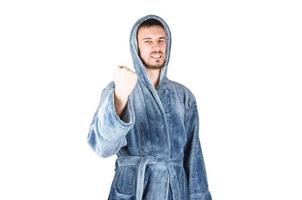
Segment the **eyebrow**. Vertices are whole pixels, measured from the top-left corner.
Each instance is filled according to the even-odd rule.
[[[150,37],[146,37],[146,38],[141,39],[143,40],[149,40],[153,38]],[[157,38],[159,39],[166,39],[166,37],[162,36],[162,37]]]

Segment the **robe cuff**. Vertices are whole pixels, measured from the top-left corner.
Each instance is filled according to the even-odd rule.
[[[125,108],[123,117],[125,121],[122,120],[118,115],[115,108],[114,101],[114,89],[112,89],[109,93],[107,98],[105,99],[106,103],[103,104],[98,111],[97,115],[99,120],[98,121],[99,124],[98,125],[99,128],[102,127],[107,130],[101,132],[104,139],[110,141],[116,141],[124,137],[133,125],[134,123],[134,114],[129,102],[129,99]]]
[[[190,198],[188,199],[193,200],[212,200],[212,198],[210,192],[206,192],[204,193],[194,193],[190,194]]]

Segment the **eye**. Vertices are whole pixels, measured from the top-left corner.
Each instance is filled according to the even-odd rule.
[[[147,44],[151,44],[152,41],[150,40],[144,40],[144,43]]]
[[[159,43],[165,43],[165,39],[159,39]]]

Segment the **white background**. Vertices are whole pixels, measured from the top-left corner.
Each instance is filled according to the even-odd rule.
[[[168,72],[169,78],[182,83],[190,88],[197,97],[200,115],[200,135],[208,176],[210,190],[214,200],[267,200],[302,199],[301,187],[302,183],[301,141],[302,127],[302,75],[301,71],[302,39],[302,8],[297,1],[274,1],[264,0],[242,1],[188,1],[184,4],[173,1],[102,1],[72,1],[62,0],[42,1],[34,0],[23,1],[5,0],[0,3],[0,186],[0,200],[20,199],[45,200],[75,199],[106,200],[113,176],[115,156],[105,159],[98,157],[90,148],[86,142],[89,125],[98,103],[101,91],[111,79],[114,67],[119,64],[132,66],[128,41],[131,27],[138,18],[148,14],[157,14],[166,20],[170,27],[173,36],[171,59]]]

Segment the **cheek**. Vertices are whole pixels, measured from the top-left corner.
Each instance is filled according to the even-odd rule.
[[[140,57],[145,58],[145,49],[144,48],[140,46],[139,49],[139,53]]]
[[[150,54],[150,50],[147,48],[143,48],[141,54],[144,58],[148,58]]]
[[[163,45],[161,48],[163,53],[165,54],[166,52],[166,45]]]

